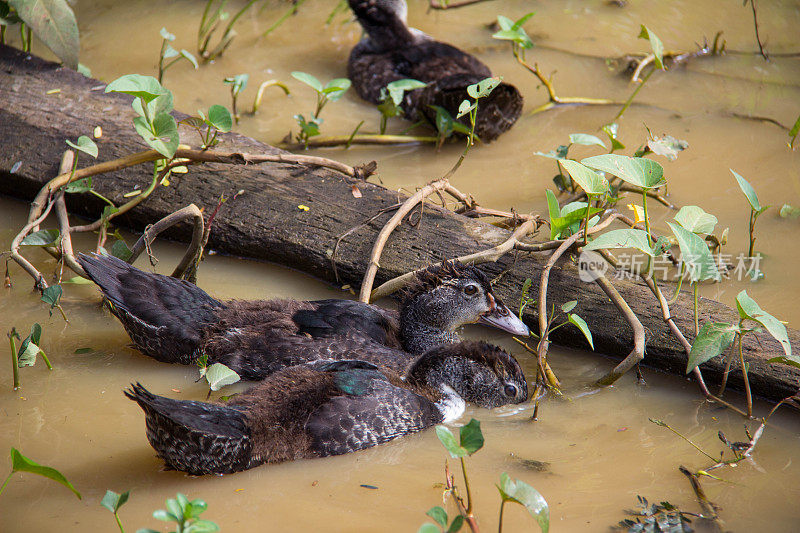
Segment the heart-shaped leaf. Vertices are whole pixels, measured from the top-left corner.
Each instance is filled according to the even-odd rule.
[[[45,229],[27,235],[20,243],[21,246],[34,246],[43,247],[56,245],[60,238],[60,233],[58,229]]]
[[[72,182],[64,187],[64,191],[67,193],[84,193],[89,192],[92,188],[92,178],[88,177]]]
[[[232,116],[226,107],[215,104],[209,108],[207,120],[207,124],[223,133],[230,131],[233,125]]]
[[[227,385],[240,381],[240,376],[234,371],[222,363],[215,363],[206,368],[205,377],[212,391],[216,391]]]
[[[704,239],[675,223],[667,222],[676,238],[678,242],[681,252],[681,259],[686,268],[686,272],[691,282],[696,282],[708,279],[720,280],[720,275],[713,258]]]
[[[304,72],[298,71],[294,71],[290,73],[292,77],[311,87],[316,91],[322,93],[324,89],[321,82],[314,76],[310,74]]]
[[[758,197],[754,189],[748,181],[739,174],[731,169],[729,169],[734,176],[740,188],[746,197],[753,211],[761,212],[762,210]]]
[[[589,134],[578,133],[574,133],[569,135],[570,143],[574,144],[587,145],[587,146],[594,145],[600,146],[606,148],[605,143],[597,137]]]
[[[517,503],[525,507],[528,511],[537,521],[542,533],[547,533],[549,530],[549,507],[543,496],[531,486],[519,480],[512,480],[505,471],[500,477],[500,482],[497,487],[504,502],[512,502]]]
[[[351,86],[351,81],[346,78],[338,78],[332,80],[326,84],[322,91],[326,96],[327,99],[331,101],[337,101],[344,95]]]
[[[476,99],[486,97],[501,83],[502,79],[499,77],[489,77],[491,78],[486,78],[475,84],[469,85],[467,88],[468,95]]]
[[[51,51],[68,67],[72,69],[77,69],[80,46],[78,26],[73,12],[66,0],[8,0],[9,4],[16,10],[18,16]]]
[[[405,92],[426,87],[426,83],[413,79],[403,79],[399,80],[396,80],[387,84],[386,88],[391,99],[395,106],[399,106],[402,102]]]
[[[68,140],[65,141],[67,145],[75,149],[85,153],[95,158],[96,158],[98,154],[98,150],[97,146],[89,137],[85,136],[80,136],[77,141],[77,143],[73,143]]]
[[[602,176],[593,170],[576,161],[569,159],[562,159],[558,161],[567,171],[571,177],[587,194],[594,195],[598,195],[603,194],[608,191],[609,187],[608,181]]]
[[[688,231],[701,234],[711,234],[713,231],[718,221],[717,217],[704,211],[703,209],[697,206],[684,206],[678,212],[674,218],[675,221]]]
[[[657,69],[665,70],[665,67],[663,63],[663,53],[664,49],[662,41],[644,25],[642,23],[639,38],[648,39],[650,43],[653,54],[655,58],[654,62]]]
[[[645,231],[636,229],[620,229],[610,231],[602,234],[596,238],[583,249],[586,250],[610,249],[621,248],[632,248],[637,249],[654,258],[654,252],[650,244],[650,239]]]
[[[726,323],[705,323],[700,330],[692,345],[688,360],[686,373],[691,372],[694,368],[707,361],[722,354],[731,344],[735,336],[737,328],[733,325]]]
[[[743,290],[737,295],[736,300],[737,308],[742,319],[749,319],[759,323],[780,343],[787,356],[792,356],[791,347],[785,325],[775,317],[765,311]]]
[[[615,154],[604,154],[580,160],[583,165],[614,175],[627,182],[646,189],[653,189],[664,185],[663,168],[660,164],[652,160],[644,158],[636,158]]]
[[[129,74],[116,79],[106,86],[105,92],[117,92],[131,95],[137,98],[141,98],[146,104],[167,92],[158,81],[155,77],[135,74]]]
[[[128,500],[130,491],[127,491],[121,494],[115,492],[108,489],[105,495],[100,502],[101,505],[113,513],[116,513]]]

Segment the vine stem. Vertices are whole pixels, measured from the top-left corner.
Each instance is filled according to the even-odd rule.
[[[502,533],[503,527],[503,518],[504,506],[506,502],[506,500],[505,499],[501,499],[501,503],[498,522],[498,533]]]
[[[13,469],[6,478],[2,486],[0,486],[0,495],[1,495],[11,478],[14,473]]]
[[[744,381],[747,405],[747,411],[748,417],[752,417],[752,398],[747,371],[747,367],[744,360],[742,347],[743,339],[743,335],[739,334],[738,345],[738,350],[741,367]]]
[[[653,68],[645,76],[638,87],[634,91],[628,99],[613,120],[616,120],[620,118],[628,108],[631,104],[636,96],[655,71],[657,69]]]
[[[467,498],[467,505],[466,512],[468,516],[472,516],[472,501],[469,481],[467,473],[466,468],[464,457],[460,457],[460,461],[462,470],[462,474],[464,479]]]
[[[12,333],[8,334],[10,344],[12,364],[13,376],[13,390],[17,390],[20,388],[19,375],[19,367],[16,346],[14,340],[14,331],[12,328]],[[9,481],[6,479],[6,483]],[[0,488],[0,494],[2,491]],[[5,487],[5,484],[2,486]]]

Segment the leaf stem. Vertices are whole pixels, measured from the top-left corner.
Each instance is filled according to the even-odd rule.
[[[49,370],[53,370],[53,367],[47,356],[45,352],[40,347],[40,353],[45,363]],[[66,322],[66,317],[65,320]]]
[[[695,333],[695,338],[699,333],[699,324],[698,301],[698,284],[695,280],[695,282],[691,284],[693,289],[693,310]]]
[[[502,533],[503,527],[503,518],[504,506],[506,502],[506,500],[505,499],[501,499],[501,503],[498,522],[498,533]]]
[[[463,457],[460,457],[462,472],[464,480],[467,499],[467,504],[466,513],[468,517],[472,517],[472,501],[469,481],[466,469],[465,461]]]
[[[13,376],[13,390],[16,390],[20,388],[19,371],[17,352],[16,347],[13,336],[15,332],[12,328],[12,332],[8,334],[10,345],[12,362]]]
[[[640,84],[634,91],[617,114],[614,119],[615,121],[621,117],[631,104],[634,99],[638,93],[642,88],[656,69],[652,68],[642,80]]]
[[[120,518],[118,514],[119,513],[115,511],[114,514],[116,521],[121,533],[124,533],[124,529]]]
[[[740,362],[743,376],[745,389],[747,404],[747,411],[748,417],[752,418],[752,398],[747,371],[747,367],[744,360],[742,347],[743,341],[744,336],[740,334],[739,337],[738,349]]]
[[[14,472],[13,468],[12,470],[6,478],[2,486],[0,486],[0,494],[2,494],[10,479],[14,473]]]
[[[749,248],[748,256],[753,258],[754,250],[754,245],[755,241],[754,230],[756,217],[755,216],[755,212],[751,207],[749,226],[750,235]]]

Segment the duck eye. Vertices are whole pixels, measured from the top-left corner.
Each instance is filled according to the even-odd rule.
[[[506,384],[504,388],[504,393],[507,397],[511,397],[512,398],[516,396],[517,392],[517,388],[515,385],[511,384]]]
[[[475,295],[478,291],[477,285],[471,284],[464,287],[463,291],[466,295],[470,296]]]

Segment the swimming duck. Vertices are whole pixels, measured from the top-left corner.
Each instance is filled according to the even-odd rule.
[[[195,475],[231,473],[248,469],[262,464],[343,454],[365,449],[461,416],[468,402],[487,408],[526,401],[527,385],[521,367],[513,357],[499,348],[482,342],[465,342],[436,348],[418,357],[404,376],[358,360],[319,361],[280,370],[246,392],[238,395],[225,404],[171,399],[153,394],[138,383],[125,391],[125,395],[138,403],[145,413],[147,439],[168,467]]]
[[[399,313],[359,302],[343,300],[300,301],[294,300],[218,301],[193,284],[167,276],[144,272],[114,257],[81,254],[78,260],[109,302],[112,312],[120,321],[139,350],[162,362],[192,364],[205,353],[209,363],[220,362],[237,372],[243,379],[258,380],[283,367],[320,359],[354,358],[354,354],[396,369],[404,369],[413,354],[420,354],[440,345],[458,342],[457,327],[478,321],[520,335],[528,335],[528,329],[493,293],[487,277],[476,267],[450,263],[423,271],[406,290]]]
[[[406,92],[402,105],[405,117],[411,120],[425,119],[435,125],[436,110],[430,106],[441,106],[456,118],[461,102],[468,98],[466,87],[492,76],[490,69],[476,58],[448,44],[437,41],[419,30],[408,27],[406,23],[407,7],[405,0],[349,0],[349,4],[366,34],[351,52],[348,63],[348,76],[360,97],[375,104],[380,103],[383,89],[391,82],[403,79],[414,79],[427,83],[426,87]],[[490,95],[480,100],[475,132],[480,139],[487,142],[492,141],[511,127],[521,114],[523,100],[518,90],[512,85],[502,82]]]

